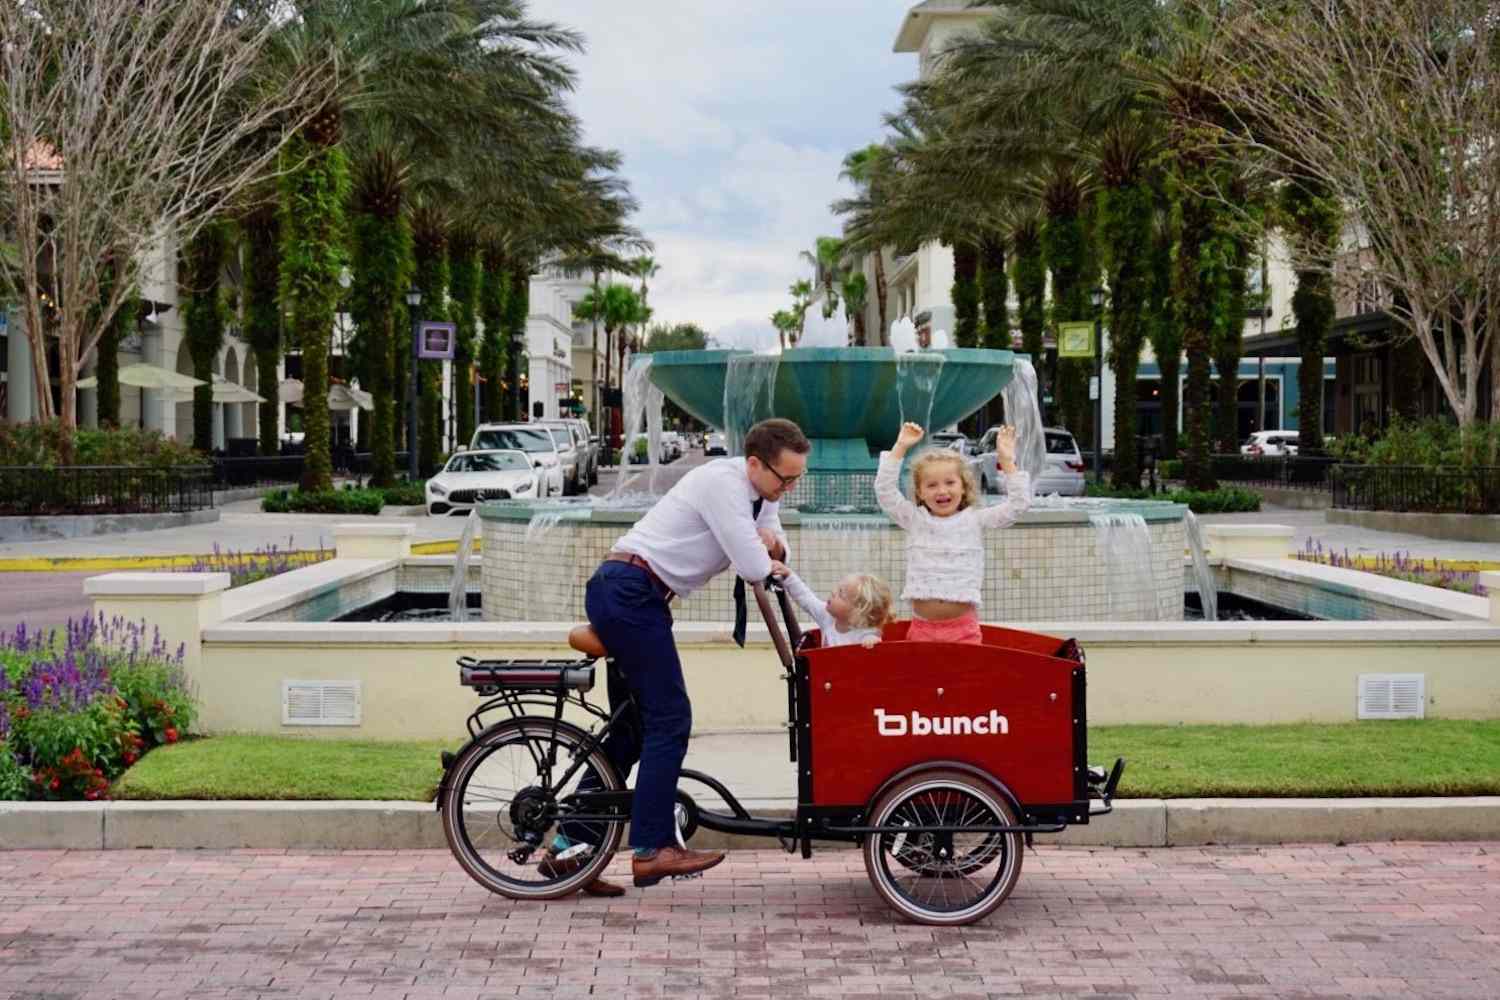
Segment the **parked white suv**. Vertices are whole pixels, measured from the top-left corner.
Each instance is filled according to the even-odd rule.
[[[1276,430],[1274,431],[1259,431],[1252,433],[1250,437],[1240,448],[1240,454],[1248,456],[1294,456],[1298,454],[1299,431]]]
[[[1071,433],[1061,428],[1048,428],[1043,430],[1045,447],[1045,461],[1042,473],[1032,484],[1033,495],[1083,496],[1085,491],[1085,464]],[[978,453],[969,459],[983,493],[1000,493],[1003,486],[1003,475],[998,469],[994,444],[1000,428],[992,427],[980,439]]]
[[[556,440],[547,426],[533,423],[498,423],[479,425],[471,439],[470,450],[518,450],[527,453],[534,466],[543,473],[544,481],[543,496],[564,493],[566,483],[561,455]]]

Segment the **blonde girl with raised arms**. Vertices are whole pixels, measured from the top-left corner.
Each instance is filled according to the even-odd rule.
[[[880,639],[883,627],[890,617],[892,594],[890,587],[878,577],[863,573],[853,573],[844,577],[826,601],[820,598],[794,573],[789,572],[781,579],[788,593],[814,620],[821,631],[821,643],[823,647],[859,644],[871,649]]]
[[[984,575],[984,530],[1009,526],[1029,507],[1031,500],[1030,476],[1015,465],[1016,433],[1012,426],[1001,427],[995,444],[998,468],[1004,473],[1007,494],[1003,502],[988,507],[980,505],[977,484],[971,468],[960,454],[940,448],[924,451],[912,464],[913,502],[902,494],[899,482],[900,467],[909,449],[921,440],[925,433],[917,423],[905,423],[893,448],[881,455],[874,488],[882,509],[907,532],[907,571],[902,597],[911,603],[914,615],[907,639],[913,641],[982,642],[978,612]]]

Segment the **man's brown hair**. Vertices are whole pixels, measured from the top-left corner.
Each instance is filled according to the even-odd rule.
[[[807,454],[811,448],[810,443],[800,428],[792,421],[780,418],[771,418],[753,425],[746,434],[743,447],[746,457],[755,457],[764,465],[771,466],[785,449],[798,454]]]

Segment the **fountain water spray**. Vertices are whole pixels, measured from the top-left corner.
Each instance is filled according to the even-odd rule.
[[[944,355],[934,352],[910,352],[896,355],[896,387],[901,419],[917,423],[926,430],[931,431],[931,414],[935,395],[945,361]]]
[[[451,620],[455,622],[467,621],[468,616],[467,596],[468,588],[468,565],[472,552],[476,533],[480,525],[478,508],[474,507],[470,512],[466,519],[456,552],[453,578],[450,586],[448,606]]]
[[[749,354],[732,356],[728,361],[723,394],[723,414],[727,453],[732,456],[743,455],[744,434],[756,423],[773,416],[773,405],[780,360],[779,354]]]
[[[1191,554],[1196,585],[1200,598],[1203,615],[1206,621],[1217,621],[1217,582],[1207,558],[1200,524],[1193,511],[1189,510],[1184,513],[1185,532]]]
[[[650,379],[653,357],[648,354],[643,357],[632,356],[628,359],[622,384],[623,444],[615,487],[611,493],[612,498],[640,491],[641,479],[645,477],[647,494],[654,493],[662,430],[661,412],[664,401],[664,394]],[[645,424],[644,437],[647,443],[647,468],[643,472],[629,473],[630,458],[642,433],[643,419]]]
[[[1037,375],[1033,364],[1028,358],[1016,357],[1011,378],[1002,391],[1006,421],[1017,431],[1017,465],[1029,474],[1034,484],[1044,470],[1046,453],[1042,418],[1039,404]]]
[[[1162,616],[1158,605],[1153,572],[1153,552],[1149,529],[1142,515],[1135,513],[1100,513],[1090,515],[1089,519],[1096,531],[1097,549],[1107,581],[1107,621],[1160,620]]]

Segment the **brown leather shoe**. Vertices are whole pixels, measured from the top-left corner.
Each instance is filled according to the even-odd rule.
[[[648,856],[635,855],[632,861],[633,882],[636,887],[645,887],[657,884],[664,878],[671,877],[675,878],[693,875],[718,865],[726,858],[722,851],[698,851],[671,846],[658,849]]]
[[[555,879],[565,878],[582,868],[588,862],[588,855],[582,854],[560,860],[555,853],[549,852],[538,865],[538,872],[545,877]],[[625,895],[625,888],[601,878],[596,878],[581,888],[586,895],[604,897],[617,897]]]

